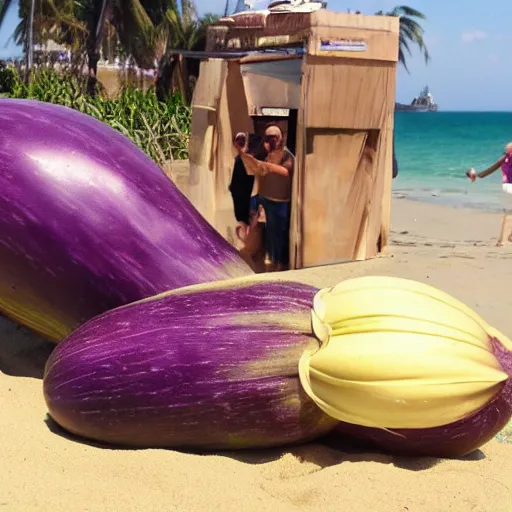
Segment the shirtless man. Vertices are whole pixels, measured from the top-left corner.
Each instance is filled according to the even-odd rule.
[[[263,140],[263,144],[267,154],[264,160],[258,160],[253,156],[244,152],[242,147],[235,141],[235,145],[248,173],[255,176],[256,207],[261,205],[265,211],[266,222],[265,235],[265,246],[272,264],[271,270],[281,271],[288,268],[289,260],[289,242],[290,208],[292,176],[294,165],[294,156],[284,145],[284,140],[280,128],[274,125],[270,125],[266,128]]]

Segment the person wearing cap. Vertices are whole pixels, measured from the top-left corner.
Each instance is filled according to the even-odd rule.
[[[257,207],[261,206],[265,213],[265,225],[264,244],[271,262],[271,270],[279,271],[288,268],[289,260],[289,242],[290,208],[292,177],[295,159],[293,155],[284,145],[283,134],[278,126],[271,124],[266,127],[263,139],[263,144],[266,154],[265,158],[261,160],[243,151],[243,147],[235,140],[235,146],[245,166],[247,173],[255,176],[255,187],[252,193]]]
[[[488,168],[479,173],[473,168],[466,171],[466,175],[472,183],[478,178],[484,178],[495,172],[496,170],[501,168],[502,176],[502,191],[504,192],[503,201],[503,208],[504,212],[500,236],[497,245],[502,246],[505,240],[512,242],[512,230],[509,226],[511,220],[512,200],[512,142],[509,142],[505,147],[504,155],[496,162]]]

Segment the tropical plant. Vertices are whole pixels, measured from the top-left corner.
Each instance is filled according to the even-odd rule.
[[[392,16],[400,18],[399,38],[399,53],[398,57],[399,61],[404,67],[409,74],[409,70],[407,64],[407,55],[411,56],[411,45],[416,45],[424,57],[426,63],[430,62],[430,55],[424,40],[424,30],[417,20],[426,20],[426,15],[417,10],[407,6],[397,6],[389,12],[380,11],[375,14],[380,15]]]
[[[18,75],[15,68],[6,64],[0,60],[0,95],[7,95],[13,90],[17,83]]]
[[[157,93],[160,99],[164,100],[166,95],[172,88],[173,77],[177,79],[179,89],[186,101],[191,102],[193,87],[193,79],[198,73],[198,69],[189,69],[197,66],[197,60],[184,57],[178,54],[180,50],[203,50],[206,45],[206,38],[208,26],[217,22],[219,17],[212,14],[207,14],[201,19],[197,18],[194,6],[190,3],[182,2],[182,9],[172,8],[167,10],[161,29],[165,42],[165,50],[160,59],[159,70],[157,82]]]
[[[0,85],[10,98],[27,98],[66,106],[90,115],[108,124],[128,137],[162,167],[170,160],[187,158],[191,116],[190,108],[186,106],[179,94],[170,95],[165,103],[158,100],[153,89],[145,92],[130,86],[123,88],[118,98],[109,98],[101,94],[94,96],[87,95],[86,84],[83,79],[75,74],[43,68],[34,70],[27,85],[22,79],[21,74],[14,66],[8,66],[0,70]]]
[[[210,14],[200,19],[193,0],[20,0],[19,11],[21,21],[14,34],[15,41],[26,46],[30,3],[36,1],[36,15],[35,22],[37,37],[40,42],[50,37],[57,42],[71,46],[74,55],[86,55],[90,77],[89,93],[94,91],[102,41],[106,35],[109,46],[114,41],[118,41],[123,54],[130,57],[135,64],[143,68],[153,67],[155,62],[159,63],[159,71],[157,89],[159,99],[164,100],[174,81],[187,101],[191,100],[192,86],[188,68],[195,65],[188,59],[174,58],[175,50],[191,50],[202,49],[206,42],[206,33],[208,25],[217,21],[218,17]],[[0,26],[8,8],[14,0],[0,0]],[[191,76],[198,74],[192,70]]]
[[[20,18],[20,22],[13,32],[12,38],[18,44],[23,46],[28,65],[29,45],[38,43],[43,45],[51,39],[60,44],[65,44],[72,50],[72,54],[78,58],[77,67],[83,66],[82,52],[87,36],[87,27],[83,21],[75,15],[81,4],[78,0],[18,0],[18,14]],[[14,0],[0,0],[0,27],[8,10],[14,3]],[[34,5],[34,17],[32,25],[30,16],[32,5]],[[31,24],[33,27],[33,40],[30,41]]]

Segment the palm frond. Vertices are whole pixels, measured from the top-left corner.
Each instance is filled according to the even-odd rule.
[[[421,12],[413,8],[406,6],[398,6],[388,12],[378,11],[375,15],[384,15],[400,18],[399,39],[399,50],[398,61],[403,65],[407,72],[409,72],[406,60],[406,54],[411,55],[410,43],[416,45],[423,56],[426,63],[430,62],[430,55],[424,40],[424,29],[415,19],[426,20],[426,16]]]
[[[425,20],[427,19],[425,15],[421,12],[413,8],[406,6],[397,6],[391,11],[386,15],[395,17],[404,16],[411,17],[420,19]]]
[[[151,19],[139,0],[119,0],[115,2],[113,12],[114,18],[113,22],[115,26],[120,41],[127,54],[132,56],[139,67],[150,67],[154,59],[154,49],[152,45],[155,35],[155,27]]]
[[[6,14],[9,9],[14,2],[13,0],[0,0],[0,27],[1,27]]]

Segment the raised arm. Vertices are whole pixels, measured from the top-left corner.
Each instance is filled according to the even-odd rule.
[[[477,173],[473,171],[475,170],[471,169],[466,173],[470,179],[473,175],[473,177],[484,178],[489,175],[491,174],[501,167],[506,156],[503,156],[497,161],[496,162],[486,169],[478,173]]]
[[[258,160],[253,156],[249,154],[245,153],[241,153],[241,157],[248,172],[252,172],[257,175],[266,175],[270,173],[278,174],[284,176],[289,176],[291,168],[291,163],[288,159],[283,165]]]
[[[288,159],[281,165],[256,159],[254,156],[243,151],[239,145],[235,143],[235,146],[244,164],[247,173],[250,174],[263,176],[272,173],[278,174],[284,176],[289,176],[291,171],[292,163],[291,159]]]

